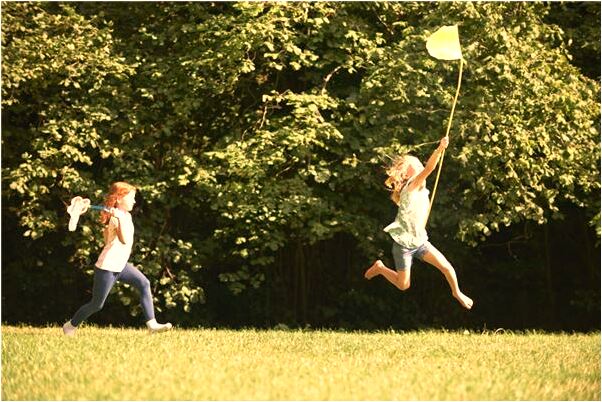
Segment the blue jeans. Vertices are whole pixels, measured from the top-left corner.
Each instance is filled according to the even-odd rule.
[[[101,310],[111,289],[118,280],[133,286],[139,291],[141,299],[141,304],[146,321],[155,318],[153,303],[149,280],[136,268],[131,263],[127,263],[122,272],[114,272],[100,269],[95,267],[94,274],[94,281],[91,301],[80,307],[71,320],[72,326],[77,326],[93,314]]]
[[[393,255],[395,263],[396,270],[406,270],[410,268],[414,257],[423,260],[424,255],[428,252],[432,245],[428,241],[418,247],[411,249],[402,247],[402,246],[395,242],[394,242],[392,250]]]

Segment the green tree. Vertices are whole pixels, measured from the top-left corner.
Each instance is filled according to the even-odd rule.
[[[491,237],[529,225],[543,229],[577,207],[593,226],[599,226],[599,83],[587,78],[570,62],[568,36],[582,39],[595,48],[595,40],[578,30],[567,33],[546,19],[552,7],[533,3],[324,2],[312,3],[153,3],[3,3],[2,25],[3,209],[3,227],[18,228],[24,237],[10,243],[23,242],[31,255],[3,266],[3,276],[16,281],[25,272],[55,268],[66,262],[89,271],[101,245],[98,225],[91,214],[81,221],[81,232],[67,233],[63,204],[78,193],[99,202],[110,181],[129,180],[140,188],[136,217],[137,241],[133,259],[152,280],[158,308],[166,308],[183,323],[224,322],[242,312],[240,322],[274,321],[386,325],[392,318],[413,326],[429,320],[418,305],[393,308],[361,283],[361,268],[376,256],[388,256],[390,241],[382,229],[395,214],[383,185],[383,166],[398,152],[412,152],[424,160],[444,133],[457,77],[457,64],[430,59],[425,49],[426,38],[440,26],[458,23],[466,63],[461,94],[451,133],[451,143],[429,227],[433,236],[448,243],[459,256],[466,246],[486,245]],[[135,314],[139,312],[130,289],[118,288],[120,299]],[[368,317],[361,311],[368,305],[380,311],[379,318]],[[67,278],[73,268],[61,267],[61,278]],[[202,309],[206,289],[214,295]]]

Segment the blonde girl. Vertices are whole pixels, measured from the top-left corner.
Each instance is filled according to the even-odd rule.
[[[410,287],[411,268],[413,259],[417,258],[434,266],[441,271],[450,286],[453,297],[466,309],[471,309],[473,305],[473,300],[460,291],[455,270],[448,260],[429,242],[425,226],[429,211],[429,191],[426,187],[426,180],[435,168],[441,154],[447,147],[449,142],[448,137],[444,137],[437,148],[430,157],[425,166],[414,156],[406,155],[397,158],[387,171],[388,177],[385,182],[386,186],[391,189],[391,199],[398,207],[398,211],[395,221],[384,229],[394,240],[392,251],[395,263],[395,270],[388,268],[379,260],[366,270],[364,276],[368,279],[381,275],[403,292]]]
[[[109,293],[116,281],[120,281],[131,285],[139,291],[143,313],[145,317],[147,326],[151,332],[168,330],[173,326],[169,323],[160,324],[156,321],[154,312],[153,301],[149,281],[135,266],[128,262],[131,253],[134,237],[134,226],[130,212],[135,204],[136,187],[124,182],[116,182],[111,185],[109,193],[104,204],[111,212],[101,212],[100,221],[105,227],[103,232],[105,245],[95,265],[92,295],[91,301],[80,307],[71,319],[64,324],[63,329],[64,334],[70,336],[74,335],[79,324],[96,312],[101,310]]]

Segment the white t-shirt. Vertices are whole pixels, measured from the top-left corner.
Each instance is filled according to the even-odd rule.
[[[114,272],[121,272],[128,261],[132,248],[134,236],[134,226],[130,212],[126,212],[124,217],[120,219],[121,226],[125,244],[120,241],[117,235],[117,227],[119,223],[117,218],[112,216],[106,229],[105,238],[106,243],[96,263],[97,268]]]

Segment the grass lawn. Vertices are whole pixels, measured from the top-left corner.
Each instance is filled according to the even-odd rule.
[[[475,400],[600,400],[600,334],[491,333],[487,334],[439,331],[405,332],[365,332],[181,329],[152,335],[144,330],[83,326],[73,338],[64,337],[60,327],[41,328],[2,326],[2,400],[9,400],[273,400]]]

